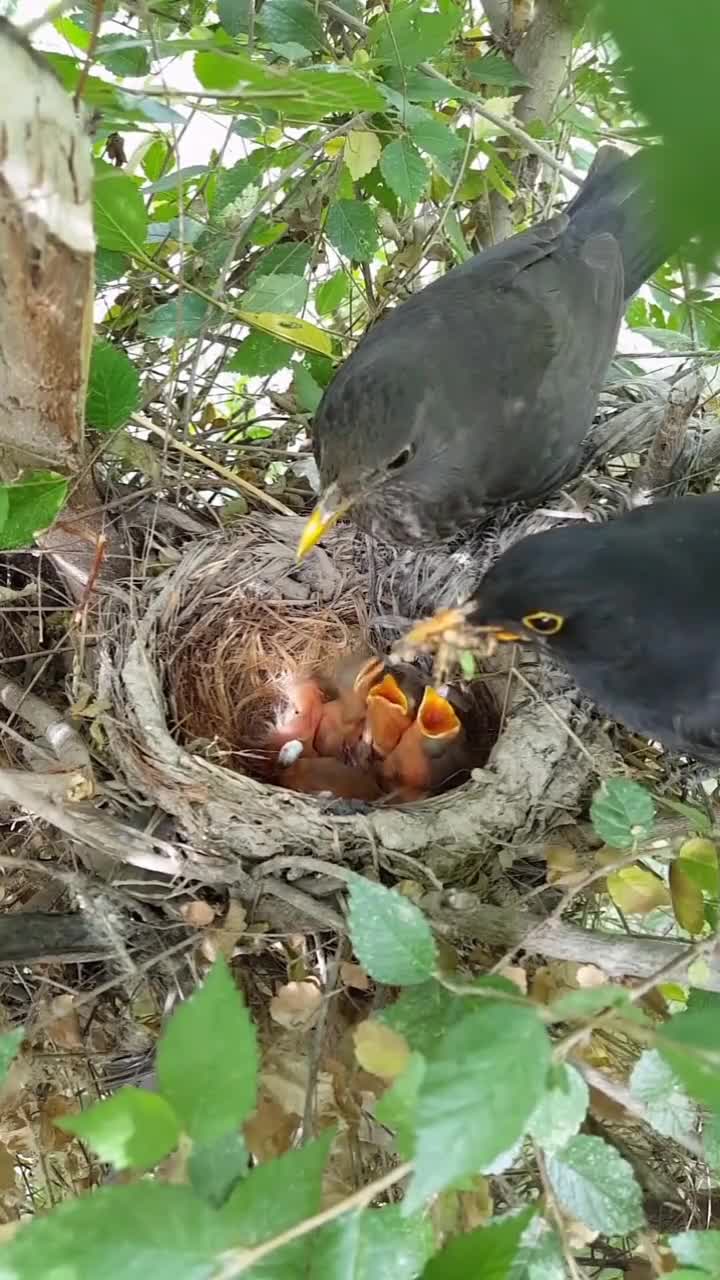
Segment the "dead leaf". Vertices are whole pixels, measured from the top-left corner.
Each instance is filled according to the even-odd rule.
[[[354,1033],[355,1054],[360,1065],[368,1072],[383,1079],[395,1079],[405,1068],[410,1058],[410,1050],[406,1040],[391,1028],[377,1021],[367,1020],[356,1027]]]
[[[81,1032],[79,1019],[75,1006],[75,995],[64,993],[52,999],[46,1004],[43,1019],[46,1034],[52,1039],[56,1046],[73,1050],[82,1049],[84,1044]]]
[[[75,1140],[74,1135],[63,1131],[56,1127],[55,1121],[68,1115],[75,1115],[78,1111],[78,1105],[74,1099],[60,1095],[50,1095],[44,1101],[39,1111],[39,1124],[40,1146],[45,1152],[61,1150]]]
[[[608,983],[608,976],[598,967],[592,964],[588,964],[579,966],[576,972],[576,981],[579,988],[590,988],[602,986]]]
[[[190,927],[199,928],[206,928],[215,920],[215,912],[210,904],[202,900],[196,900],[191,902],[183,904],[180,910],[184,920]]]
[[[499,976],[503,977],[510,981],[520,990],[522,994],[527,994],[528,984],[528,978],[527,971],[520,966],[515,966],[509,965],[499,971]]]
[[[585,873],[578,866],[577,851],[570,844],[548,844],[544,851],[547,868],[547,884],[553,884],[566,881],[567,877]]]
[[[356,990],[367,991],[370,987],[370,980],[368,974],[360,965],[351,962],[343,961],[340,966],[340,973],[341,979],[344,985]]]
[[[16,1180],[16,1159],[4,1144],[0,1144],[0,1192],[4,1194],[15,1191],[17,1187]]]
[[[607,889],[613,901],[624,914],[646,914],[659,907],[670,906],[671,900],[669,891],[664,881],[650,871],[635,864],[612,873],[607,878]]]
[[[316,983],[311,980],[301,982],[290,982],[281,987],[270,1003],[270,1015],[275,1022],[284,1027],[295,1030],[307,1030],[313,1025],[322,1004],[322,995]]]
[[[213,959],[220,955],[229,960],[238,944],[239,940],[247,931],[247,913],[242,904],[236,899],[231,899],[225,918],[219,928],[208,931],[203,940],[203,952],[206,945],[214,952]]]
[[[260,1098],[256,1110],[244,1126],[245,1139],[249,1150],[258,1160],[265,1161],[286,1153],[290,1149],[299,1124],[300,1116],[286,1112],[276,1100],[265,1095]]]

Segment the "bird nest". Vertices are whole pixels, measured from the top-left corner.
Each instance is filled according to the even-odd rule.
[[[470,746],[465,766],[433,793],[411,801],[386,790],[374,803],[361,803],[331,794],[306,795],[285,785],[277,772],[277,745],[269,747],[269,735],[287,710],[287,672],[303,675],[332,667],[352,653],[389,648],[402,629],[395,596],[383,599],[384,584],[397,580],[367,561],[367,545],[349,528],[342,529],[299,568],[293,555],[301,522],[292,519],[252,517],[244,522],[239,533],[196,542],[173,569],[143,585],[128,606],[116,601],[106,606],[99,666],[99,693],[111,710],[105,720],[114,766],[133,790],[153,799],[174,821],[175,828],[195,857],[261,859],[304,856],[352,865],[370,855],[414,855],[447,879],[461,864],[537,836],[580,806],[592,772],[591,746],[600,733],[563,677],[540,666],[515,681],[499,667],[481,672],[462,696]]]

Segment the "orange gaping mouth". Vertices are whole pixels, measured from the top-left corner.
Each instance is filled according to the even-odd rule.
[[[417,716],[419,727],[425,736],[437,739],[455,735],[461,727],[459,718],[449,701],[441,695],[433,687],[428,686],[425,690]]]
[[[408,713],[408,699],[391,673],[387,673],[379,683],[374,685],[370,691],[368,698],[381,698],[392,705],[396,706],[404,713]]]

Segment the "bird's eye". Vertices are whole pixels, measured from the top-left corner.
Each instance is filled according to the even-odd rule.
[[[565,620],[563,616],[553,613],[539,611],[523,617],[522,622],[525,627],[542,635],[547,636],[557,634],[563,627]]]
[[[408,444],[397,456],[387,463],[387,470],[394,471],[400,470],[410,461],[414,454],[414,446]]]

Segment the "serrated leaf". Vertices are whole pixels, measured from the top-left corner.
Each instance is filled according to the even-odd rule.
[[[180,1134],[178,1123],[173,1111],[165,1099],[147,1090],[126,1086],[111,1097],[99,1102],[80,1114],[67,1116],[57,1121],[58,1127],[83,1139],[103,1162],[110,1163],[116,1170],[133,1169],[143,1170],[153,1167],[177,1146]]]
[[[148,221],[145,205],[137,183],[130,177],[115,170],[104,170],[96,174],[94,189],[94,223],[97,242],[103,248],[125,253],[142,248],[146,242]]]
[[[550,1003],[549,1010],[555,1019],[562,1021],[577,1018],[583,1019],[593,1017],[607,1008],[622,1008],[629,1005],[629,993],[621,987],[605,985],[592,988],[574,990],[563,994]]]
[[[343,161],[355,182],[366,176],[376,165],[381,153],[381,144],[377,134],[370,130],[350,130],[345,139],[343,149]]]
[[[249,0],[217,0],[218,17],[222,26],[229,36],[234,36],[247,32],[248,26]]]
[[[410,130],[411,138],[417,147],[428,154],[435,160],[444,165],[448,164],[462,155],[465,149],[463,142],[448,126],[430,117],[413,125]]]
[[[250,1159],[243,1134],[230,1131],[211,1143],[194,1143],[188,1163],[188,1172],[191,1185],[198,1195],[214,1207],[223,1205],[235,1187],[249,1173]]]
[[[433,1251],[434,1244],[432,1224],[425,1216],[403,1217],[401,1207],[394,1204],[360,1214],[347,1214],[315,1233],[306,1280],[378,1280],[389,1275],[395,1280],[416,1280]]]
[[[417,1108],[419,1093],[426,1067],[425,1059],[418,1053],[413,1053],[404,1072],[394,1080],[375,1106],[375,1115],[378,1121],[394,1133],[398,1152],[403,1159],[410,1159],[414,1153],[417,1118]]]
[[[0,1087],[7,1076],[8,1072],[24,1038],[25,1032],[23,1026],[0,1034]]]
[[[340,200],[330,206],[325,227],[326,235],[335,248],[343,255],[359,262],[369,262],[378,248],[378,232],[376,218],[373,210],[368,204],[353,200]]]
[[[302,276],[286,275],[278,272],[271,275],[260,275],[247,289],[241,300],[242,310],[254,313],[280,313],[293,316],[305,306],[308,294],[308,283]]]
[[[678,925],[692,935],[699,935],[703,931],[705,923],[705,906],[702,890],[688,871],[686,863],[679,857],[671,863],[669,870],[669,880],[673,912]]]
[[[550,1044],[547,1034],[534,1009],[495,1002],[468,1011],[429,1057],[418,1095],[415,1173],[405,1201],[406,1212],[413,1212],[429,1197],[465,1175],[485,1171],[490,1164],[518,1142],[545,1091],[547,1071],[550,1063]]]
[[[128,470],[140,472],[160,488],[163,480],[163,459],[162,452],[155,448],[150,441],[141,439],[127,429],[116,433],[105,443],[103,452],[123,462]]]
[[[288,241],[274,245],[265,252],[255,264],[250,276],[250,284],[262,277],[278,274],[295,277],[303,277],[305,272],[309,265],[312,252],[312,243],[305,241]]]
[[[689,1231],[669,1236],[669,1245],[676,1259],[689,1267],[702,1267],[712,1276],[720,1275],[720,1230],[708,1229],[701,1231]]]
[[[120,279],[127,273],[130,264],[126,255],[117,251],[110,250],[99,247],[95,255],[95,279],[96,287],[101,288]]]
[[[150,58],[148,48],[135,36],[131,38],[119,33],[102,35],[96,42],[94,55],[97,60],[115,75],[119,77],[145,77],[150,71]]]
[[[412,985],[424,982],[432,976],[437,962],[437,950],[429,924],[421,912],[410,900],[399,893],[354,875],[350,882],[349,907],[349,922],[352,944],[358,960],[375,980],[392,985]]]
[[[371,40],[373,49],[379,61],[397,65],[408,69],[445,51],[461,20],[461,11],[451,4],[447,5],[442,12],[424,12],[418,2],[403,6],[396,5],[375,24]]]
[[[663,1026],[658,1045],[661,1056],[691,1097],[713,1109],[720,1111],[720,1022],[717,1009],[713,1003],[706,1006],[692,1007],[674,1016]]]
[[[670,905],[671,896],[667,886],[662,879],[652,872],[642,867],[634,865],[619,870],[608,875],[606,883],[611,898],[624,914],[647,914],[657,908]]]
[[[281,44],[296,45],[309,53],[322,49],[325,45],[323,30],[313,6],[305,0],[265,0],[258,17],[258,23],[266,39],[273,45]]]
[[[328,280],[317,286],[314,297],[315,307],[318,315],[322,316],[332,314],[348,298],[349,288],[349,282],[346,273],[341,270],[335,273]]]
[[[318,1212],[320,1207],[323,1174],[334,1132],[329,1129],[318,1139],[255,1168],[237,1185],[217,1215],[234,1233],[243,1246],[250,1248],[278,1235]],[[272,1254],[272,1276],[294,1276],[299,1262],[302,1276],[307,1275],[306,1262],[313,1245],[313,1239],[306,1237]]]
[[[630,1081],[631,1094],[645,1107],[647,1120],[659,1133],[680,1141],[693,1132],[696,1124],[696,1110],[669,1066],[656,1050],[649,1050],[642,1053],[633,1070]]]
[[[185,1131],[195,1140],[209,1142],[236,1128],[255,1106],[257,1063],[256,1033],[248,1013],[224,961],[218,958],[208,974],[202,987],[180,1006],[173,1015],[159,1043],[157,1055],[157,1072],[161,1093],[174,1108]]]
[[[470,59],[467,64],[467,71],[475,78],[483,83],[505,87],[529,87],[529,80],[517,69],[512,61],[494,52],[490,52],[481,58]]]
[[[67,497],[69,482],[67,478],[51,472],[35,471],[26,473],[14,484],[0,486],[0,513],[3,517],[0,526],[0,549],[9,550],[32,546],[36,535],[50,526],[64,506]]]
[[[236,1231],[214,1211],[193,1195],[189,1188],[142,1180],[138,1185],[104,1188],[56,1206],[50,1214],[39,1215],[23,1227],[3,1249],[3,1272],[14,1280],[49,1280],[49,1276],[86,1280],[150,1277],[154,1280],[208,1280],[219,1253],[239,1242]]]
[[[377,1012],[378,1020],[393,1028],[415,1049],[426,1055],[430,1054],[444,1038],[450,1028],[462,1019],[467,1009],[467,1001],[449,991],[438,983],[433,981],[409,988],[401,993],[397,1000]]]
[[[420,199],[426,188],[429,177],[428,169],[416,148],[408,139],[403,137],[395,140],[384,148],[380,160],[380,169],[387,183],[397,196],[411,207]]]
[[[585,1118],[589,1102],[589,1091],[584,1079],[576,1068],[561,1064],[554,1073],[550,1086],[529,1121],[528,1132],[547,1154],[553,1154],[561,1149],[578,1131]]]
[[[102,430],[111,430],[124,424],[140,404],[140,378],[137,370],[123,350],[109,342],[96,340],[92,349],[86,403],[86,420],[90,426]]]
[[[644,1225],[642,1193],[629,1163],[599,1137],[578,1134],[563,1150],[549,1159],[547,1165],[548,1178],[556,1195],[568,1212],[592,1230],[601,1231],[605,1236],[626,1235]]]
[[[633,847],[635,842],[649,837],[655,819],[655,805],[651,796],[641,785],[626,779],[617,778],[606,780],[594,794],[591,809],[591,818],[594,830],[605,842],[616,848],[624,849]]]
[[[219,170],[216,176],[214,196],[211,205],[213,214],[216,215],[234,203],[252,186],[257,182],[259,175],[263,170],[265,163],[263,150],[259,150],[250,157],[239,161],[229,168]]]
[[[193,67],[196,78],[203,87],[211,91],[227,91],[233,89],[244,79],[245,64],[233,54],[214,50],[204,50],[194,54]]]
[[[201,332],[205,325],[210,305],[206,300],[194,294],[184,294],[177,298],[159,306],[140,319],[140,328],[145,335],[156,338],[167,337],[179,342],[195,337]],[[219,317],[223,314],[218,309],[214,309]]]
[[[309,369],[302,364],[294,365],[293,388],[300,409],[311,414],[316,411],[322,399],[323,390],[315,380]]]
[[[488,1225],[471,1231],[452,1240],[431,1260],[423,1274],[423,1280],[469,1280],[470,1276],[485,1280],[507,1280],[518,1255],[521,1237],[536,1211],[534,1207],[527,1207],[518,1213],[494,1220]]]
[[[231,360],[224,365],[225,370],[240,373],[248,377],[272,375],[281,369],[289,366],[293,350],[289,344],[265,333],[253,332],[241,342]]]
[[[330,355],[332,351],[332,340],[329,334],[310,322],[288,315],[273,313],[255,313],[244,310],[237,312],[237,318],[246,323],[252,328],[283,340],[292,347],[325,356]]]
[[[562,1244],[556,1231],[550,1227],[545,1219],[537,1217],[530,1224],[517,1255],[517,1261],[511,1272],[510,1280],[568,1280]]]
[[[480,142],[503,136],[505,131],[502,124],[497,124],[485,117],[477,116],[473,125],[473,135],[476,141]],[[502,121],[512,121],[515,103],[517,99],[513,97],[488,98],[483,105]]]

